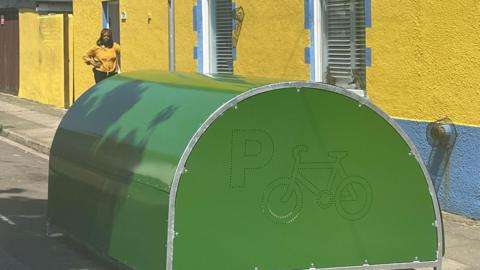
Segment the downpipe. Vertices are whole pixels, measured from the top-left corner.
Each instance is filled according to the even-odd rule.
[[[174,72],[176,68],[175,67],[175,0],[168,0],[169,10],[168,20],[169,34],[169,70],[170,72]]]

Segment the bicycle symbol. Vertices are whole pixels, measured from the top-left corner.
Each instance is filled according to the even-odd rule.
[[[275,222],[287,224],[292,222],[299,216],[303,206],[303,189],[310,191],[315,197],[317,203],[321,208],[326,209],[334,205],[338,214],[345,219],[350,220],[358,220],[365,216],[369,211],[372,201],[372,190],[370,185],[364,178],[357,176],[348,176],[342,164],[342,160],[349,154],[346,152],[336,151],[327,153],[331,158],[335,158],[333,162],[302,162],[301,155],[309,150],[306,145],[300,145],[293,148],[294,165],[290,176],[277,178],[267,185],[263,192],[262,203],[263,211],[268,218]],[[308,169],[327,169],[331,170],[327,183],[326,189],[320,189],[301,173]],[[341,179],[339,182],[335,179]]]

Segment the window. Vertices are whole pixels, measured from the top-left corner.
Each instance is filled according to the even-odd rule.
[[[114,42],[121,44],[120,43],[120,33],[119,6],[119,1],[105,1],[103,2],[102,3],[102,10],[103,8],[102,17],[102,24],[103,28],[108,28],[112,30],[113,36],[112,38]]]
[[[232,41],[233,23],[233,5],[231,0],[197,0],[197,5],[194,10],[194,17],[195,31],[197,31],[198,41],[198,46],[196,49],[196,56],[198,60],[198,71],[202,73],[208,73],[233,74],[233,63],[234,53]]]
[[[309,55],[311,67],[311,79],[336,85],[349,89],[365,90],[366,49],[365,44],[365,0],[306,0],[307,25],[310,30],[311,44]]]

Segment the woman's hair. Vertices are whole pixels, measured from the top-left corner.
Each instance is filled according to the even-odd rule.
[[[105,28],[101,30],[100,36],[96,43],[99,46],[103,45],[104,46],[110,48],[114,47],[113,46],[113,42],[112,37],[113,39],[112,31],[109,29]],[[110,38],[108,42],[106,44],[103,40],[103,35],[104,33],[108,33],[110,34]]]

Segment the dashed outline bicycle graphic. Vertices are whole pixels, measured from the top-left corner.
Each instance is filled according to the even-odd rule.
[[[363,218],[368,212],[372,202],[373,196],[371,187],[367,180],[359,176],[349,176],[343,167],[342,160],[346,158],[349,153],[341,151],[333,151],[328,153],[329,157],[334,158],[334,161],[324,162],[302,162],[302,154],[308,151],[308,147],[304,145],[299,145],[294,147],[292,152],[294,160],[293,168],[289,177],[281,177],[274,180],[268,184],[264,190],[262,198],[262,209],[265,215],[274,222],[287,224],[292,222],[300,215],[303,205],[303,190],[305,189],[313,194],[319,207],[326,209],[334,205],[338,214],[345,219],[354,221]],[[302,171],[310,169],[331,169],[326,189],[320,189],[302,174]]]

